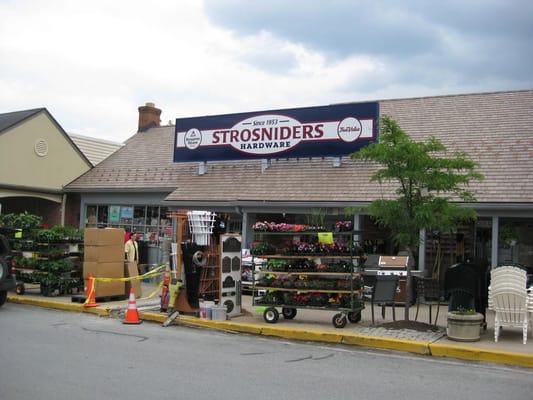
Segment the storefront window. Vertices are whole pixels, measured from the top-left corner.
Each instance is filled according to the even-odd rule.
[[[134,207],[133,216],[133,224],[138,225],[145,225],[146,223],[146,206],[136,206]]]
[[[108,222],[108,207],[106,206],[98,206],[98,216],[97,221],[99,226],[102,225],[107,224]]]
[[[147,208],[147,214],[146,225],[155,227],[158,225],[159,217],[159,207],[149,206]]]
[[[131,224],[133,220],[133,207],[131,206],[121,206],[120,209],[120,223],[123,224]]]
[[[87,207],[86,218],[85,223],[87,227],[96,227],[97,223],[97,206],[89,206]]]
[[[111,224],[118,224],[120,221],[120,206],[116,205],[110,205],[109,207],[108,220],[107,222]]]
[[[139,205],[88,205],[86,209],[86,214],[85,227],[111,227],[124,229],[128,227],[134,232],[142,235],[141,240],[152,242],[156,242],[164,238],[172,238],[172,219],[166,217],[168,211],[167,207]]]
[[[498,264],[513,263],[521,264],[525,266],[533,266],[533,218],[500,218],[498,248]]]
[[[163,226],[167,226],[171,225],[171,219],[169,218],[167,218],[168,208],[166,207],[161,207],[160,210],[160,225]]]

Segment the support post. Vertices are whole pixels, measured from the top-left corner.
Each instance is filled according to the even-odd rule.
[[[491,268],[495,268],[496,267],[498,263],[499,231],[499,217],[497,216],[493,216],[492,219],[492,234],[491,247],[492,245],[491,252]]]
[[[64,193],[62,196],[61,211],[61,220],[60,222],[61,226],[65,226],[65,220],[66,208],[67,194]]]
[[[418,258],[418,270],[422,273],[424,273],[426,268],[425,267],[426,245],[426,230],[421,228],[420,233],[419,253]]]
[[[247,243],[249,235],[248,228],[248,212],[242,212],[242,226],[241,230],[242,238],[242,246],[243,248],[247,248]]]

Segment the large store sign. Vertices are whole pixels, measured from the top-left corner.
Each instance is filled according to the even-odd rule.
[[[377,139],[379,107],[377,102],[266,111],[203,117],[176,119],[174,162],[223,160],[260,158],[276,158],[338,156],[347,155]]]

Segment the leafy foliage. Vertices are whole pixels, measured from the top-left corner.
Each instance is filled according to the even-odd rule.
[[[438,139],[431,137],[424,142],[416,142],[409,137],[392,118],[385,116],[381,118],[380,139],[379,143],[374,143],[351,155],[352,159],[375,161],[383,167],[373,174],[371,180],[379,183],[392,182],[397,183],[396,200],[380,199],[373,202],[366,210],[379,225],[387,227],[394,233],[396,242],[411,249],[414,255],[419,242],[419,233],[420,229],[445,231],[453,229],[458,223],[477,218],[474,209],[461,207],[453,202],[459,200],[466,202],[475,202],[474,193],[467,187],[471,181],[484,179],[482,175],[475,171],[476,163],[468,158],[463,152],[449,155],[446,148]]]
[[[17,214],[0,214],[0,226],[3,226],[16,229],[21,229],[25,230],[32,229],[36,228],[42,224],[42,218],[36,215],[30,214],[27,212]]]
[[[49,242],[72,241],[81,241],[83,237],[83,231],[77,229],[73,227],[57,225],[49,229],[41,229],[33,231],[34,240],[38,242],[42,242],[44,243]]]

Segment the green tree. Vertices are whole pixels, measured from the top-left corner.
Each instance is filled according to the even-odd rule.
[[[380,133],[379,142],[374,143],[351,155],[352,159],[373,161],[382,166],[372,175],[371,180],[379,183],[392,182],[397,184],[395,199],[377,199],[364,209],[378,225],[386,227],[391,230],[398,245],[407,248],[417,264],[421,228],[427,231],[436,230],[443,232],[451,230],[459,224],[476,218],[476,210],[459,206],[458,202],[475,202],[474,193],[468,188],[470,181],[483,179],[482,175],[475,171],[476,163],[463,153],[449,154],[445,146],[437,139],[431,136],[425,142],[417,142],[411,139],[391,117],[383,116],[380,122]],[[409,300],[405,309],[405,319],[408,320]],[[408,285],[410,284],[411,272],[408,266]],[[408,297],[411,287],[407,287]]]

